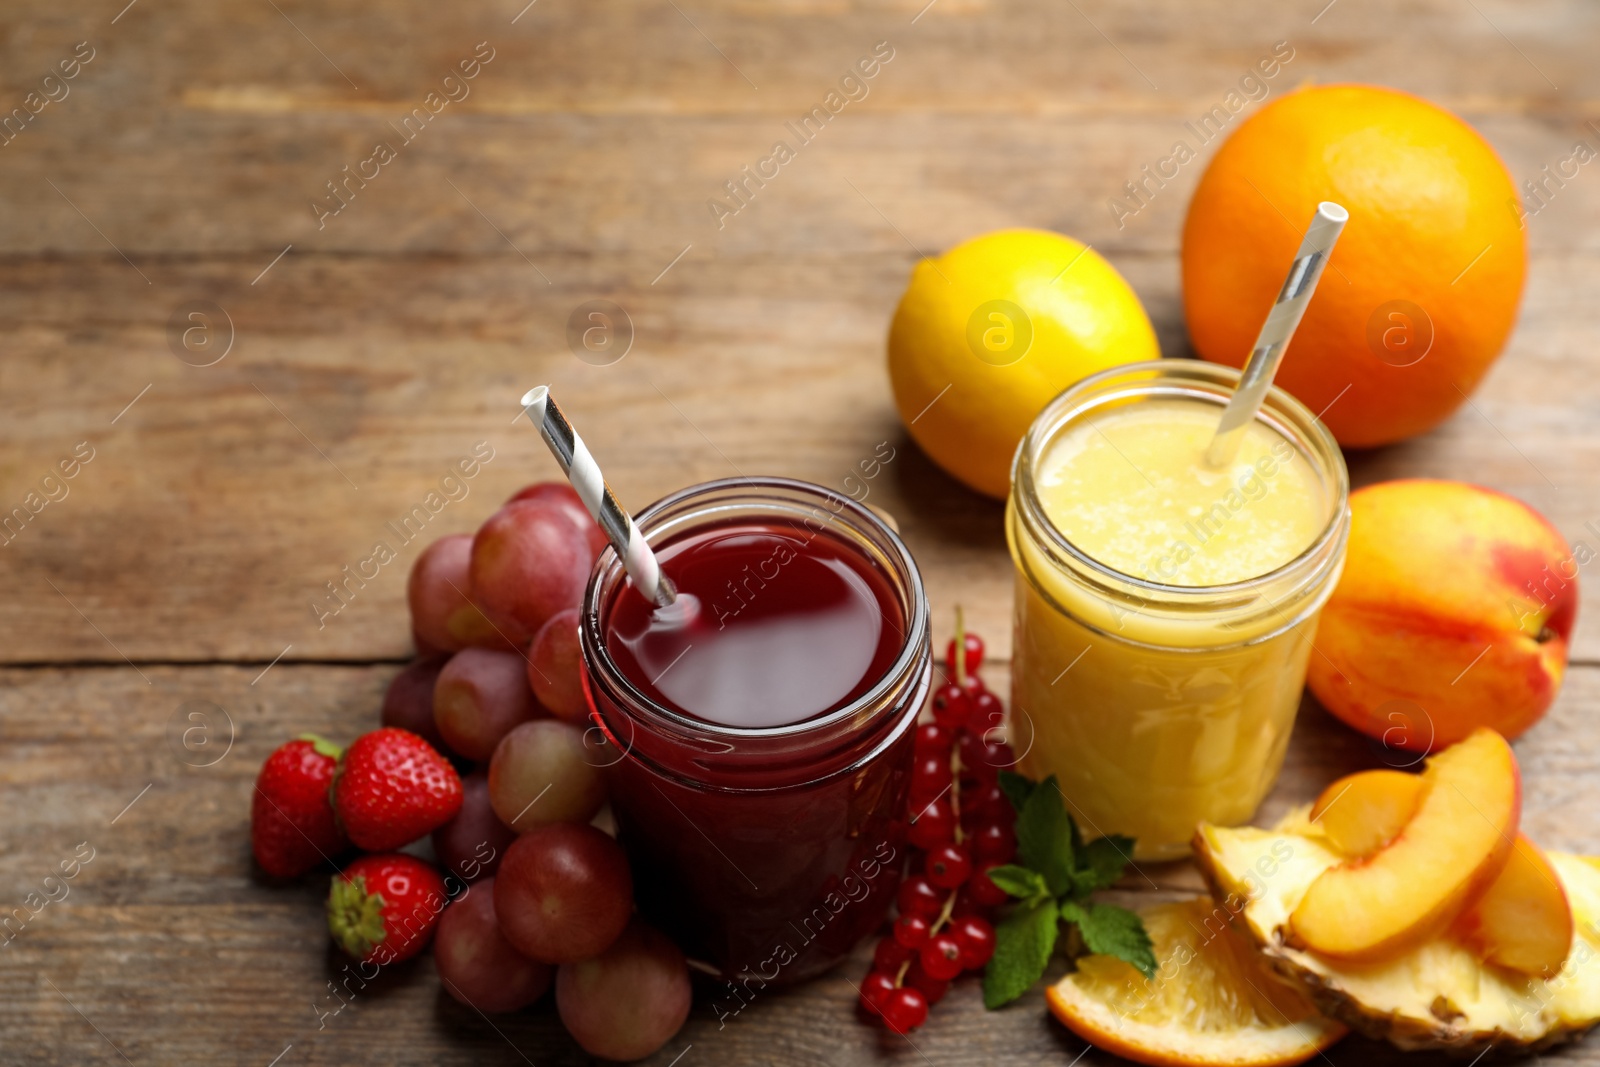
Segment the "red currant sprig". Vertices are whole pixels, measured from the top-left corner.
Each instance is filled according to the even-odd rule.
[[[980,970],[994,953],[995,935],[989,910],[1010,898],[988,878],[988,871],[1015,857],[1014,810],[996,783],[998,769],[1009,764],[1010,746],[987,739],[1003,720],[1003,707],[977,676],[985,647],[979,636],[965,632],[963,614],[957,607],[956,635],[946,650],[947,681],[932,698],[933,721],[916,728],[910,800],[914,816],[908,837],[913,847],[923,852],[920,872],[902,882],[897,899],[899,915],[890,934],[876,945],[872,969],[861,987],[861,1005],[896,1033],[903,1034],[925,1022],[930,1005],[942,998],[952,980],[965,971]]]

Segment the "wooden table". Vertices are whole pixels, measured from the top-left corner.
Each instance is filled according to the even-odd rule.
[[[1459,111],[1495,144],[1520,182],[1600,138],[1594,46],[1600,11],[1578,0],[1138,2],[733,0],[337,5],[288,0],[96,0],[72,7],[22,0],[4,13],[0,106],[19,106],[82,40],[76,77],[0,148],[0,511],[20,503],[75,446],[93,451],[77,477],[0,551],[1,906],[20,907],[83,841],[95,858],[26,923],[0,956],[0,1062],[65,1064],[584,1063],[548,1004],[491,1024],[442,995],[427,960],[373,983],[335,1016],[320,876],[284,889],[253,876],[246,834],[251,782],[264,755],[295,730],[349,738],[375,723],[381,691],[411,650],[402,594],[415,542],[331,618],[311,607],[477,441],[495,458],[425,534],[471,530],[513,488],[554,471],[531,429],[513,424],[523,388],[552,380],[626,501],[735,472],[784,474],[835,485],[883,440],[897,451],[870,499],[898,515],[941,619],[960,601],[1004,668],[1011,590],[998,506],[951,483],[904,438],[880,365],[886,322],[916,257],[1012,224],[1055,228],[1089,241],[1122,270],[1146,302],[1169,356],[1187,352],[1178,299],[1177,234],[1198,164],[1118,227],[1106,202],[1281,39],[1295,51],[1274,93],[1305,80],[1372,80],[1412,89]],[[1600,546],[1600,301],[1600,180],[1585,168],[1529,224],[1533,264],[1511,348],[1469,406],[1429,436],[1350,460],[1358,484],[1409,473],[1472,479],[1529,500],[1573,539]],[[966,982],[909,1042],[861,1026],[850,1007],[865,955],[829,977],[759,1001],[720,1030],[703,997],[688,1025],[652,1064],[1066,1063],[1085,1050],[1032,997],[989,1015]],[[1600,851],[1594,710],[1600,703],[1600,586],[1590,575],[1567,687],[1549,718],[1521,741],[1529,832],[1552,847]],[[830,125],[733,215],[707,207],[880,41],[894,56]],[[1379,755],[1309,705],[1269,815]],[[625,308],[634,334],[626,358],[605,367],[579,361],[565,339],[574,309],[598,298]],[[1181,864],[1127,879],[1127,898],[1193,892],[1199,880]],[[1328,1054],[1334,1064],[1402,1057],[1353,1039]],[[446,84],[448,71],[477,54],[474,79]],[[1594,1041],[1552,1055],[1600,1063]],[[340,209],[327,186],[351,173]],[[400,147],[370,164],[378,140]]]

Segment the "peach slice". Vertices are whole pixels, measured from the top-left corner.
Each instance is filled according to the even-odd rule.
[[[1291,938],[1299,946],[1337,959],[1372,960],[1394,955],[1441,931],[1499,874],[1511,852],[1520,816],[1520,777],[1515,757],[1503,737],[1482,727],[1457,744],[1430,759],[1423,774],[1424,792],[1416,813],[1388,846],[1365,858],[1351,860],[1323,872],[1312,883],[1290,917]]]
[[[1424,790],[1424,781],[1421,776],[1383,768],[1349,775],[1331,784],[1315,801],[1310,814],[1310,822],[1318,824],[1338,851],[1349,857],[1364,857],[1374,854],[1392,842],[1418,811]]]
[[[1524,835],[1518,833],[1511,855],[1496,880],[1460,915],[1452,929],[1457,938],[1484,961],[1537,977],[1551,977],[1563,966],[1573,942],[1574,922],[1571,907],[1556,871],[1541,849]]]

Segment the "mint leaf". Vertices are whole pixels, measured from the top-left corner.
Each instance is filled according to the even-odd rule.
[[[994,1009],[1014,1000],[1026,992],[1042,977],[1054,948],[1058,931],[1058,911],[1053,901],[1045,900],[1033,905],[1020,904],[996,927],[996,949],[984,973],[983,989],[985,1008]]]
[[[1075,879],[1076,890],[1073,897],[1081,897],[1098,890],[1110,887],[1121,877],[1130,858],[1135,843],[1133,839],[1122,835],[1109,835],[1093,840],[1076,853],[1077,873]]]
[[[1013,896],[1025,900],[1049,897],[1049,891],[1043,876],[1034,870],[1014,865],[1002,865],[988,870],[987,875],[994,884]]]
[[[1149,936],[1137,914],[1127,909],[1113,905],[1064,901],[1059,908],[1061,917],[1076,924],[1089,953],[1113,956],[1130,964],[1148,978],[1154,978],[1157,965]]]
[[[1023,775],[1009,771],[1000,771],[998,777],[998,784],[1011,803],[1012,807],[1020,814],[1028,799],[1036,788],[1036,784]]]
[[[1064,808],[1061,794],[1054,777],[1050,776],[1031,792],[1018,814],[1015,829],[1018,845],[1018,857],[1023,865],[1042,874],[1051,894],[1057,896],[1067,893],[1074,888],[1075,858],[1072,822]]]

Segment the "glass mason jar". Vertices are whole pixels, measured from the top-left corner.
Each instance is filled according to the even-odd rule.
[[[1053,526],[1039,492],[1040,460],[1063,432],[1143,401],[1160,400],[1209,405],[1219,416],[1240,380],[1238,369],[1194,360],[1166,359],[1114,368],[1091,376],[1059,395],[1033,422],[1015,457],[1005,525],[1015,568],[1012,728],[1023,771],[1036,779],[1053,773],[1086,835],[1127,834],[1136,838],[1135,859],[1181,858],[1201,819],[1231,826],[1249,821],[1277,776],[1299,704],[1319,613],[1342,570],[1348,530],[1348,476],[1338,445],[1316,417],[1282,389],[1272,388],[1257,418],[1293,447],[1284,463],[1304,462],[1320,532],[1298,556],[1264,574],[1223,585],[1182,586],[1121,573],[1091,557]]]
[[[608,618],[627,577],[613,549],[602,553],[587,588],[580,626],[583,678],[592,718],[604,738],[600,745],[620,842],[629,855],[641,914],[675,938],[698,968],[726,979],[739,1004],[758,988],[801,980],[832,966],[881,925],[898,886],[903,865],[915,720],[929,690],[931,671],[928,610],[918,568],[897,534],[863,505],[822,487],[784,478],[737,479],[700,484],[670,495],[635,516],[653,548],[727,521],[801,525],[813,534],[825,532],[857,551],[886,579],[904,626],[900,651],[887,672],[857,699],[826,713],[782,727],[736,728],[683,715],[650,698],[619,670],[607,648]]]

